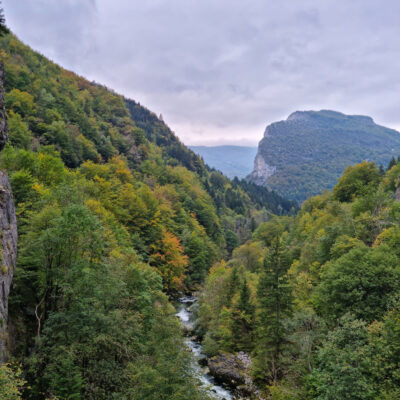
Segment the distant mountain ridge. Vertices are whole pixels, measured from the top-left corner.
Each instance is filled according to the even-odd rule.
[[[392,157],[400,155],[400,132],[376,124],[371,117],[358,115],[346,115],[339,112],[328,110],[320,111],[297,111],[289,115],[286,120],[273,123],[266,127],[263,139],[260,141],[252,173],[247,177],[250,181],[268,188],[290,199],[301,202],[309,196],[313,196],[333,187],[339,177],[347,166],[366,160],[386,165]]]
[[[187,146],[193,151],[202,157],[206,164],[224,173],[228,177],[232,179],[235,177],[244,178],[250,173],[253,167],[254,158],[257,152],[257,147],[226,145],[219,146]]]

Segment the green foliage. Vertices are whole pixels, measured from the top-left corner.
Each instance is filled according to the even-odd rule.
[[[379,182],[380,176],[379,170],[374,163],[363,162],[363,163],[353,166],[347,167],[344,173],[333,190],[334,197],[339,201],[344,202],[348,202],[358,196],[363,195],[376,190]]]
[[[319,349],[316,358],[316,362],[317,366],[310,376],[309,381],[312,397],[319,400],[329,400],[344,399],[365,400],[374,399],[376,394],[368,376],[369,366],[369,361],[366,356],[367,336],[367,330],[364,322],[352,319],[348,316],[340,320],[340,326],[330,333],[324,346]]]
[[[28,149],[30,148],[32,141],[32,135],[27,126],[23,121],[21,115],[17,114],[12,111],[8,112],[8,126],[10,133],[9,139],[11,144],[17,147]]]
[[[35,180],[30,173],[24,170],[18,170],[13,173],[10,177],[10,182],[12,186],[13,190],[13,195],[14,201],[18,204],[30,199],[34,198],[36,194],[34,188]]]
[[[22,379],[22,372],[20,368],[12,368],[6,364],[2,364],[0,367],[0,398],[4,400],[22,400],[21,391],[26,382]]]
[[[395,198],[400,172],[399,165],[394,165],[383,175],[374,164],[365,162],[347,169],[333,191],[306,200],[296,217],[271,217],[269,221],[259,224],[250,241],[236,248],[227,264],[221,263],[212,268],[206,282],[199,312],[200,333],[204,336],[204,347],[211,355],[222,351],[247,351],[253,358],[253,375],[267,398],[291,400],[399,399],[399,320],[398,303],[400,295],[400,238],[399,234],[400,224],[399,202]],[[235,332],[240,329],[241,314],[237,312],[241,298],[250,300],[256,315],[241,335],[242,341],[235,337]],[[241,294],[244,280],[250,290],[251,296]],[[255,338],[246,334],[255,331]],[[264,266],[259,262],[264,258]]]
[[[182,342],[178,330],[178,324],[162,291],[162,269],[159,273],[143,262],[131,248],[129,236],[110,214],[95,201],[76,191],[80,188],[90,188],[90,181],[84,181],[81,176],[71,176],[69,184],[62,183],[51,191],[43,190],[37,194],[41,198],[29,209],[20,230],[20,252],[15,294],[11,299],[11,313],[16,325],[17,349],[16,354],[23,362],[31,388],[26,394],[27,399],[42,399],[44,395],[61,399],[107,398],[127,398],[145,384],[147,376],[133,374],[133,366],[140,365],[143,371],[152,370],[152,379],[166,383],[156,387],[160,399],[168,395],[179,397],[177,393],[193,393],[194,398],[200,396],[196,389],[196,384],[184,368],[189,361],[181,355]],[[140,392],[140,398],[151,399],[157,398],[154,392]],[[28,195],[22,191],[21,198]]]
[[[232,334],[232,345],[234,349],[248,351],[252,349],[254,337],[253,333],[254,317],[254,307],[250,299],[251,293],[246,281],[244,280],[241,287],[238,302],[234,306],[232,312],[232,324],[231,328]]]
[[[321,274],[321,282],[315,294],[316,308],[329,320],[335,321],[343,315],[348,312],[365,321],[370,322],[377,318],[381,318],[386,311],[392,297],[400,292],[400,269],[398,257],[390,252],[385,246],[372,250],[364,246],[358,246],[334,261],[326,265]]]
[[[282,376],[282,371],[283,367],[281,358],[281,354],[286,343],[286,338],[287,334],[284,322],[285,318],[291,315],[292,305],[292,291],[288,281],[287,273],[290,263],[288,256],[284,251],[281,237],[276,236],[271,243],[271,249],[264,261],[263,271],[260,278],[257,290],[257,296],[259,303],[259,308],[257,325],[258,341],[258,350],[256,353],[255,365],[253,371],[255,378],[259,381],[265,379],[269,381],[277,382]]]
[[[0,36],[2,36],[10,32],[9,31],[9,30],[5,24],[5,20],[4,13],[2,8],[0,8]]]

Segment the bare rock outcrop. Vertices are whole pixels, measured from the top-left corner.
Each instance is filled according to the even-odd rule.
[[[0,277],[0,362],[6,358],[8,337],[7,332],[8,306],[8,298],[12,282],[16,261],[18,236],[17,231],[17,225],[13,199],[10,184],[7,175],[0,171],[0,252],[1,256]]]
[[[251,378],[251,359],[249,355],[243,352],[240,352],[236,354],[222,353],[208,360],[208,365],[210,373],[217,381],[228,386],[235,389],[235,399],[244,399],[265,400],[260,391],[253,382]]]
[[[0,267],[0,362],[4,362],[7,356],[8,340],[7,326],[8,314],[8,299],[12,282],[16,262],[18,234],[17,233],[17,226],[15,210],[10,183],[8,177],[4,172],[0,171]],[[2,149],[7,141],[8,137],[8,133],[6,116],[4,98],[4,72],[3,65],[0,63],[0,149]]]
[[[4,82],[4,68],[1,62],[0,63],[0,149],[1,151],[4,147],[8,139],[8,132],[6,114],[5,106],[5,102],[4,95],[5,97]]]
[[[262,186],[266,184],[268,178],[274,174],[277,170],[275,166],[272,166],[266,163],[262,154],[258,152],[255,159],[254,164],[254,168],[252,172],[249,176],[249,179],[256,184]]]

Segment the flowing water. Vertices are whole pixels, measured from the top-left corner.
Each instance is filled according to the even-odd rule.
[[[192,338],[187,337],[184,342],[194,355],[194,361],[191,367],[194,375],[200,380],[202,384],[210,393],[211,397],[217,400],[232,400],[233,396],[232,392],[216,383],[213,378],[208,372],[208,368],[200,365],[200,360],[205,358],[205,356],[202,352],[202,348],[201,344]],[[179,310],[176,315],[180,320],[183,327],[190,332],[193,328],[192,313],[190,310],[190,306],[196,302],[196,298],[187,296],[180,299],[179,302]]]

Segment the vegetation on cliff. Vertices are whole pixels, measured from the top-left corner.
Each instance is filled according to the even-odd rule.
[[[379,165],[387,165],[391,157],[400,155],[400,132],[375,124],[372,118],[364,116],[353,116],[327,110],[296,112],[290,115],[287,120],[274,123],[267,127],[263,139],[259,142],[258,155],[266,164],[277,169],[272,175],[266,177],[265,172],[255,169],[249,177],[253,181],[263,185],[290,199],[301,202],[310,197],[321,193],[327,189],[331,190],[346,167],[365,160],[375,162]]]

